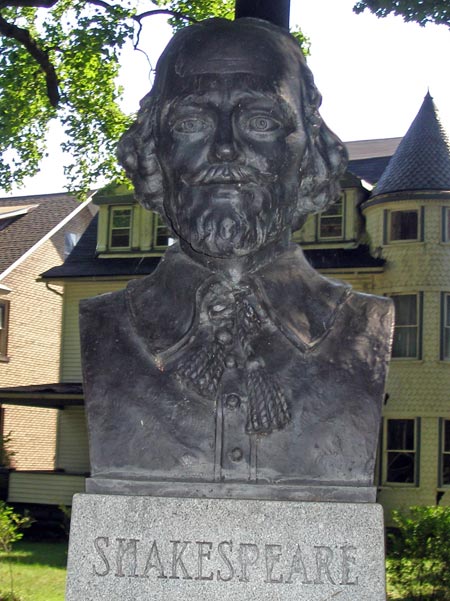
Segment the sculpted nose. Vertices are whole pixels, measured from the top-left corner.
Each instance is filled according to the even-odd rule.
[[[214,142],[213,149],[214,158],[223,161],[231,161],[235,159],[237,155],[237,151],[234,138],[232,122],[230,118],[223,118],[219,121]]]
[[[233,161],[236,157],[236,150],[234,144],[230,143],[221,143],[216,145],[215,150],[215,154],[218,159],[225,161]]]

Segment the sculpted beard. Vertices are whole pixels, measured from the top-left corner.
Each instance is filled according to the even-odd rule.
[[[194,176],[181,178],[179,190],[173,196],[175,207],[170,213],[172,224],[177,234],[191,245],[194,250],[216,257],[242,256],[255,251],[277,238],[287,223],[286,205],[283,198],[285,192],[280,185],[267,175],[256,174],[247,168],[221,165],[206,168]]]

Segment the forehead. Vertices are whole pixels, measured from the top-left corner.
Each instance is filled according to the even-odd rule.
[[[222,74],[217,73],[188,76],[172,80],[172,85],[166,85],[164,97],[168,100],[172,100],[202,104],[212,103],[219,103],[223,101],[250,101],[283,102],[279,88],[273,78],[245,73],[228,73]]]

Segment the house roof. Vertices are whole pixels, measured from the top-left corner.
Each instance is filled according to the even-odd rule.
[[[348,152],[350,161],[365,159],[370,159],[376,157],[388,157],[392,156],[398,147],[402,139],[401,137],[394,138],[385,138],[365,140],[349,141],[344,143]]]
[[[387,138],[344,142],[349,155],[348,171],[371,184],[375,184],[380,178],[387,166],[391,158],[397,149],[402,139],[398,137],[394,138]]]
[[[0,198],[0,276],[47,234],[81,205],[73,195],[65,193],[28,196],[9,198]]]
[[[354,269],[371,269],[382,268],[386,261],[381,258],[376,258],[371,255],[368,245],[361,245],[357,247],[349,249],[342,248],[314,249],[308,249],[304,250],[304,254],[310,263],[314,268],[319,270]]]
[[[36,407],[59,408],[67,406],[79,406],[83,404],[83,389],[81,383],[53,383],[47,384],[0,388],[0,403],[6,403],[12,405],[19,405]]]
[[[372,184],[376,184],[385,170],[391,158],[391,155],[387,156],[350,160],[348,166],[348,171],[360,178]]]
[[[416,117],[402,140],[373,192],[372,197],[404,191],[450,191],[450,144],[446,133],[440,121],[436,107],[430,94],[428,92]]]
[[[56,279],[78,277],[137,276],[150,274],[156,267],[161,257],[99,258],[96,253],[97,231],[98,216],[95,216],[82,236],[66,260],[62,265],[54,267],[42,274],[45,279]]]

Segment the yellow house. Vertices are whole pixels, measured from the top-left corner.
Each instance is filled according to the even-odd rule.
[[[404,138],[347,143],[351,158],[349,169],[342,182],[343,192],[339,201],[324,213],[310,217],[301,232],[295,232],[294,240],[301,244],[309,261],[320,271],[330,277],[346,280],[359,290],[393,297],[397,312],[393,357],[386,389],[376,482],[380,500],[389,515],[391,508],[419,504],[450,504],[450,208],[450,149],[431,98],[428,94],[417,116]],[[82,399],[80,353],[78,331],[78,306],[81,299],[124,287],[130,279],[151,274],[171,240],[167,229],[158,217],[143,210],[125,190],[116,190],[115,194],[101,193],[94,198],[100,211],[64,264],[46,271],[42,278],[49,286],[64,286],[64,302],[59,384],[51,389],[0,390],[0,400],[35,405],[59,408],[55,471],[49,474],[14,471],[10,476],[9,501],[53,503],[60,498],[61,477],[65,478],[65,502],[70,503],[70,492],[83,489],[83,478],[90,470]]]

